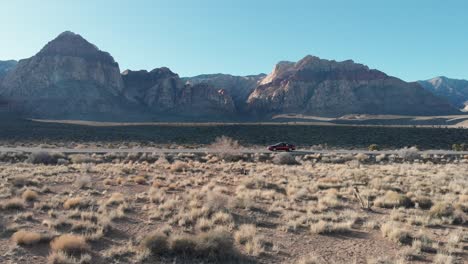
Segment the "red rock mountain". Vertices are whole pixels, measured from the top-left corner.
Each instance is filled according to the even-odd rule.
[[[274,68],[273,72],[263,79],[261,83],[250,95],[248,99],[248,106],[250,110],[260,116],[270,116],[274,114],[292,113],[322,116],[340,116],[348,114],[384,114],[407,115],[435,115],[456,114],[460,112],[446,101],[437,97],[426,91],[418,83],[408,83],[379,71],[370,69],[364,65],[355,63],[351,60],[340,62],[321,59],[313,56],[307,56],[296,63],[290,62],[281,62]]]

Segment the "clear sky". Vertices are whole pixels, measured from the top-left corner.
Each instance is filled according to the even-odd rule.
[[[151,69],[165,65],[182,76],[190,76],[205,73],[227,73],[242,75],[270,72],[276,62],[283,60],[295,61],[309,54],[328,59],[342,60],[351,59],[408,81],[431,78],[439,75],[468,79],[468,1],[460,0],[361,0],[330,0],[324,1],[302,0],[133,0],[1,0],[0,5],[0,60],[25,58],[33,55],[50,40],[63,31],[70,30],[81,35],[101,49],[110,52],[120,65],[121,69]]]

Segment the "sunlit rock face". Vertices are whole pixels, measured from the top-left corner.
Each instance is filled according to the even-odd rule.
[[[434,115],[459,113],[457,109],[444,100],[437,97],[426,91],[418,83],[408,83],[379,71],[370,69],[364,65],[355,63],[351,60],[340,62],[321,59],[313,56],[307,56],[296,63],[290,62],[280,62],[252,93],[247,100],[249,110],[261,116],[282,113],[295,113],[324,116],[339,116],[347,114],[388,114],[411,115]]]

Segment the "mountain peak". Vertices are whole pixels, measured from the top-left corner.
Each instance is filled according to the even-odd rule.
[[[88,41],[80,35],[69,31],[65,31],[57,36],[56,38],[46,44],[42,49],[37,55],[42,57],[45,56],[58,56],[79,57],[83,58],[87,60],[94,60],[101,61],[107,63],[116,63],[112,57],[109,53],[101,51],[98,47]]]

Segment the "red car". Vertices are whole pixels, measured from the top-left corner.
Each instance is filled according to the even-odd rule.
[[[273,151],[291,151],[296,149],[296,146],[294,145],[281,142],[274,145],[268,146],[268,150]]]

